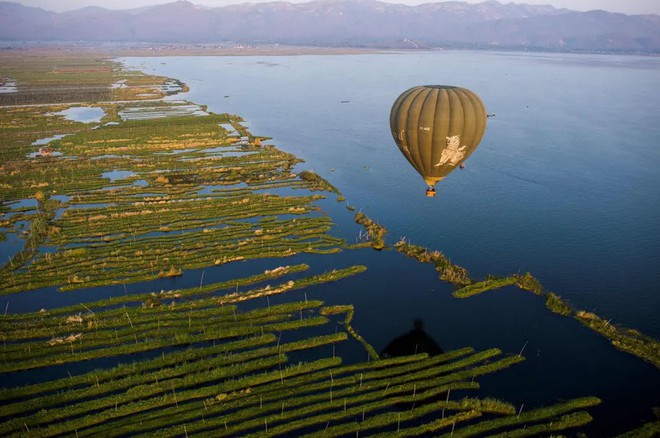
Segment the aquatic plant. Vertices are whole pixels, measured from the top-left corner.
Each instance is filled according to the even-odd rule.
[[[405,242],[405,239],[402,239],[394,245],[396,250],[423,263],[429,263],[434,264],[436,269],[440,274],[440,279],[451,283],[458,286],[463,286],[471,284],[473,282],[470,278],[467,270],[460,266],[453,264],[444,254],[439,251],[432,251],[426,248]]]
[[[571,315],[572,311],[570,307],[562,298],[555,294],[550,291],[547,295],[545,306],[553,312],[562,315],[567,316]]]
[[[375,222],[362,212],[355,213],[355,222],[363,226],[366,230],[369,237],[368,245],[377,250],[382,250],[385,246],[385,234],[387,233],[387,229],[383,226]]]
[[[489,278],[483,281],[470,284],[459,289],[453,292],[453,296],[457,298],[466,298],[474,296],[490,290],[496,289],[510,285],[517,284],[517,279],[514,275],[509,277],[497,278]]]

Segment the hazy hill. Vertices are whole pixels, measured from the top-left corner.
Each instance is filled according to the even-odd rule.
[[[304,3],[279,2],[256,4],[244,4],[215,8],[199,7],[187,1],[178,1],[156,6],[124,11],[110,11],[96,6],[63,13],[54,13],[9,2],[0,2],[0,40],[99,41],[185,43],[197,42],[272,43],[333,46],[508,48],[517,49],[660,52],[660,15],[628,15],[601,11],[579,12],[545,6],[537,6],[489,1],[478,4],[459,2],[441,2],[412,6],[379,2],[375,0],[317,0]]]

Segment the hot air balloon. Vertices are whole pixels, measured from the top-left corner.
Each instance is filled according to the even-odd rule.
[[[393,104],[390,115],[390,126],[395,142],[402,153],[427,183],[427,196],[435,196],[435,184],[461,165],[477,147],[485,132],[487,116],[486,110],[480,98],[469,90],[459,87],[439,85],[415,86],[402,93]]]

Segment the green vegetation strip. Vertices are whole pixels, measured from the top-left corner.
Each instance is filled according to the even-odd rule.
[[[640,427],[617,436],[617,438],[650,438],[657,437],[660,433],[660,420],[658,420],[647,423]]]
[[[456,298],[467,298],[491,290],[514,284],[517,282],[516,278],[512,276],[513,277],[508,277],[496,279],[489,279],[465,286],[453,292],[453,296]]]
[[[110,369],[100,369],[76,376],[16,388],[0,390],[0,401],[8,405],[12,400],[41,397],[50,393],[83,387],[96,386],[111,381],[146,372],[155,371],[190,361],[202,359],[207,356],[230,353],[234,351],[262,346],[277,341],[275,335],[269,333],[263,335],[220,344],[211,347],[197,348],[190,348],[183,351],[166,353],[155,359],[119,365]],[[29,405],[24,409],[32,409]],[[5,412],[3,408],[3,416]]]
[[[499,429],[507,427],[523,425],[538,422],[560,416],[576,410],[591,407],[600,404],[601,400],[595,397],[585,397],[548,407],[536,409],[531,411],[523,412],[519,414],[486,421],[460,429],[455,435],[461,437],[482,436],[486,433],[490,433]],[[449,434],[442,436],[450,436]]]
[[[423,247],[407,243],[402,239],[394,245],[396,250],[423,263],[430,263],[434,265],[436,269],[440,274],[440,279],[451,283],[458,286],[463,286],[471,284],[473,282],[466,269],[452,263],[445,255],[438,251],[431,251]]]
[[[261,363],[271,366],[275,364],[282,364],[279,360],[275,363],[269,358],[283,353],[316,347],[346,340],[346,333],[308,339],[282,345],[223,356],[212,356],[208,355],[200,360],[181,363],[171,368],[164,367],[147,373],[140,363],[133,367],[135,373],[120,379],[107,380],[107,376],[102,380],[98,379],[98,374],[87,376],[87,381],[93,380],[90,386],[48,396],[41,396],[27,403],[23,401],[19,403],[4,405],[2,415],[14,417],[25,412],[41,410],[40,415],[45,415],[45,408],[53,405],[57,411],[62,403],[72,406],[76,403],[87,405],[87,401],[92,400],[98,401],[100,397],[108,396],[121,391],[131,392],[140,385],[168,388],[173,385],[181,378],[194,378],[195,374],[203,375],[215,378],[226,378],[234,374],[226,375],[217,373],[228,373],[237,368],[248,372],[252,371],[251,366]],[[25,417],[24,420],[33,423],[38,420],[38,416]],[[165,362],[169,357],[164,356],[162,360],[158,359],[153,362]],[[123,403],[127,402],[127,398],[123,398]],[[201,381],[195,379],[196,385]]]
[[[369,246],[370,246],[377,250],[381,250],[385,248],[386,244],[385,240],[385,236],[388,230],[383,226],[377,223],[371,219],[363,213],[359,212],[355,214],[355,221],[366,229],[369,239]]]
[[[634,355],[660,368],[660,342],[633,329],[617,326],[592,313],[572,308],[569,303],[553,292],[546,292],[542,284],[531,273],[515,274],[502,278],[489,278],[480,282],[474,282],[468,275],[467,270],[451,263],[440,251],[431,251],[426,248],[410,244],[402,240],[394,245],[397,250],[424,263],[431,263],[435,265],[437,271],[441,273],[440,278],[460,287],[452,295],[457,298],[468,298],[482,293],[491,290],[514,284],[520,288],[536,295],[544,297],[546,306],[550,311],[563,316],[572,316],[585,326],[609,339],[614,347],[620,350]]]

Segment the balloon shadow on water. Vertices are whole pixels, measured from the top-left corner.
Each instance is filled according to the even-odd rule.
[[[425,353],[431,356],[442,354],[443,350],[433,338],[425,332],[423,328],[424,324],[422,319],[416,319],[414,322],[414,329],[396,338],[389,342],[380,354],[381,358],[395,357]]]
[[[398,337],[389,342],[380,354],[381,359],[387,358],[405,356],[426,353],[430,356],[438,355],[443,353],[442,349],[439,345],[431,336],[427,334],[423,328],[424,324],[422,319],[415,319],[413,329]],[[416,406],[420,406],[435,402],[444,399],[444,395],[436,395],[436,396],[412,402],[401,402],[397,403],[392,407],[399,412],[412,411]],[[421,425],[424,421],[424,417],[416,420]]]

